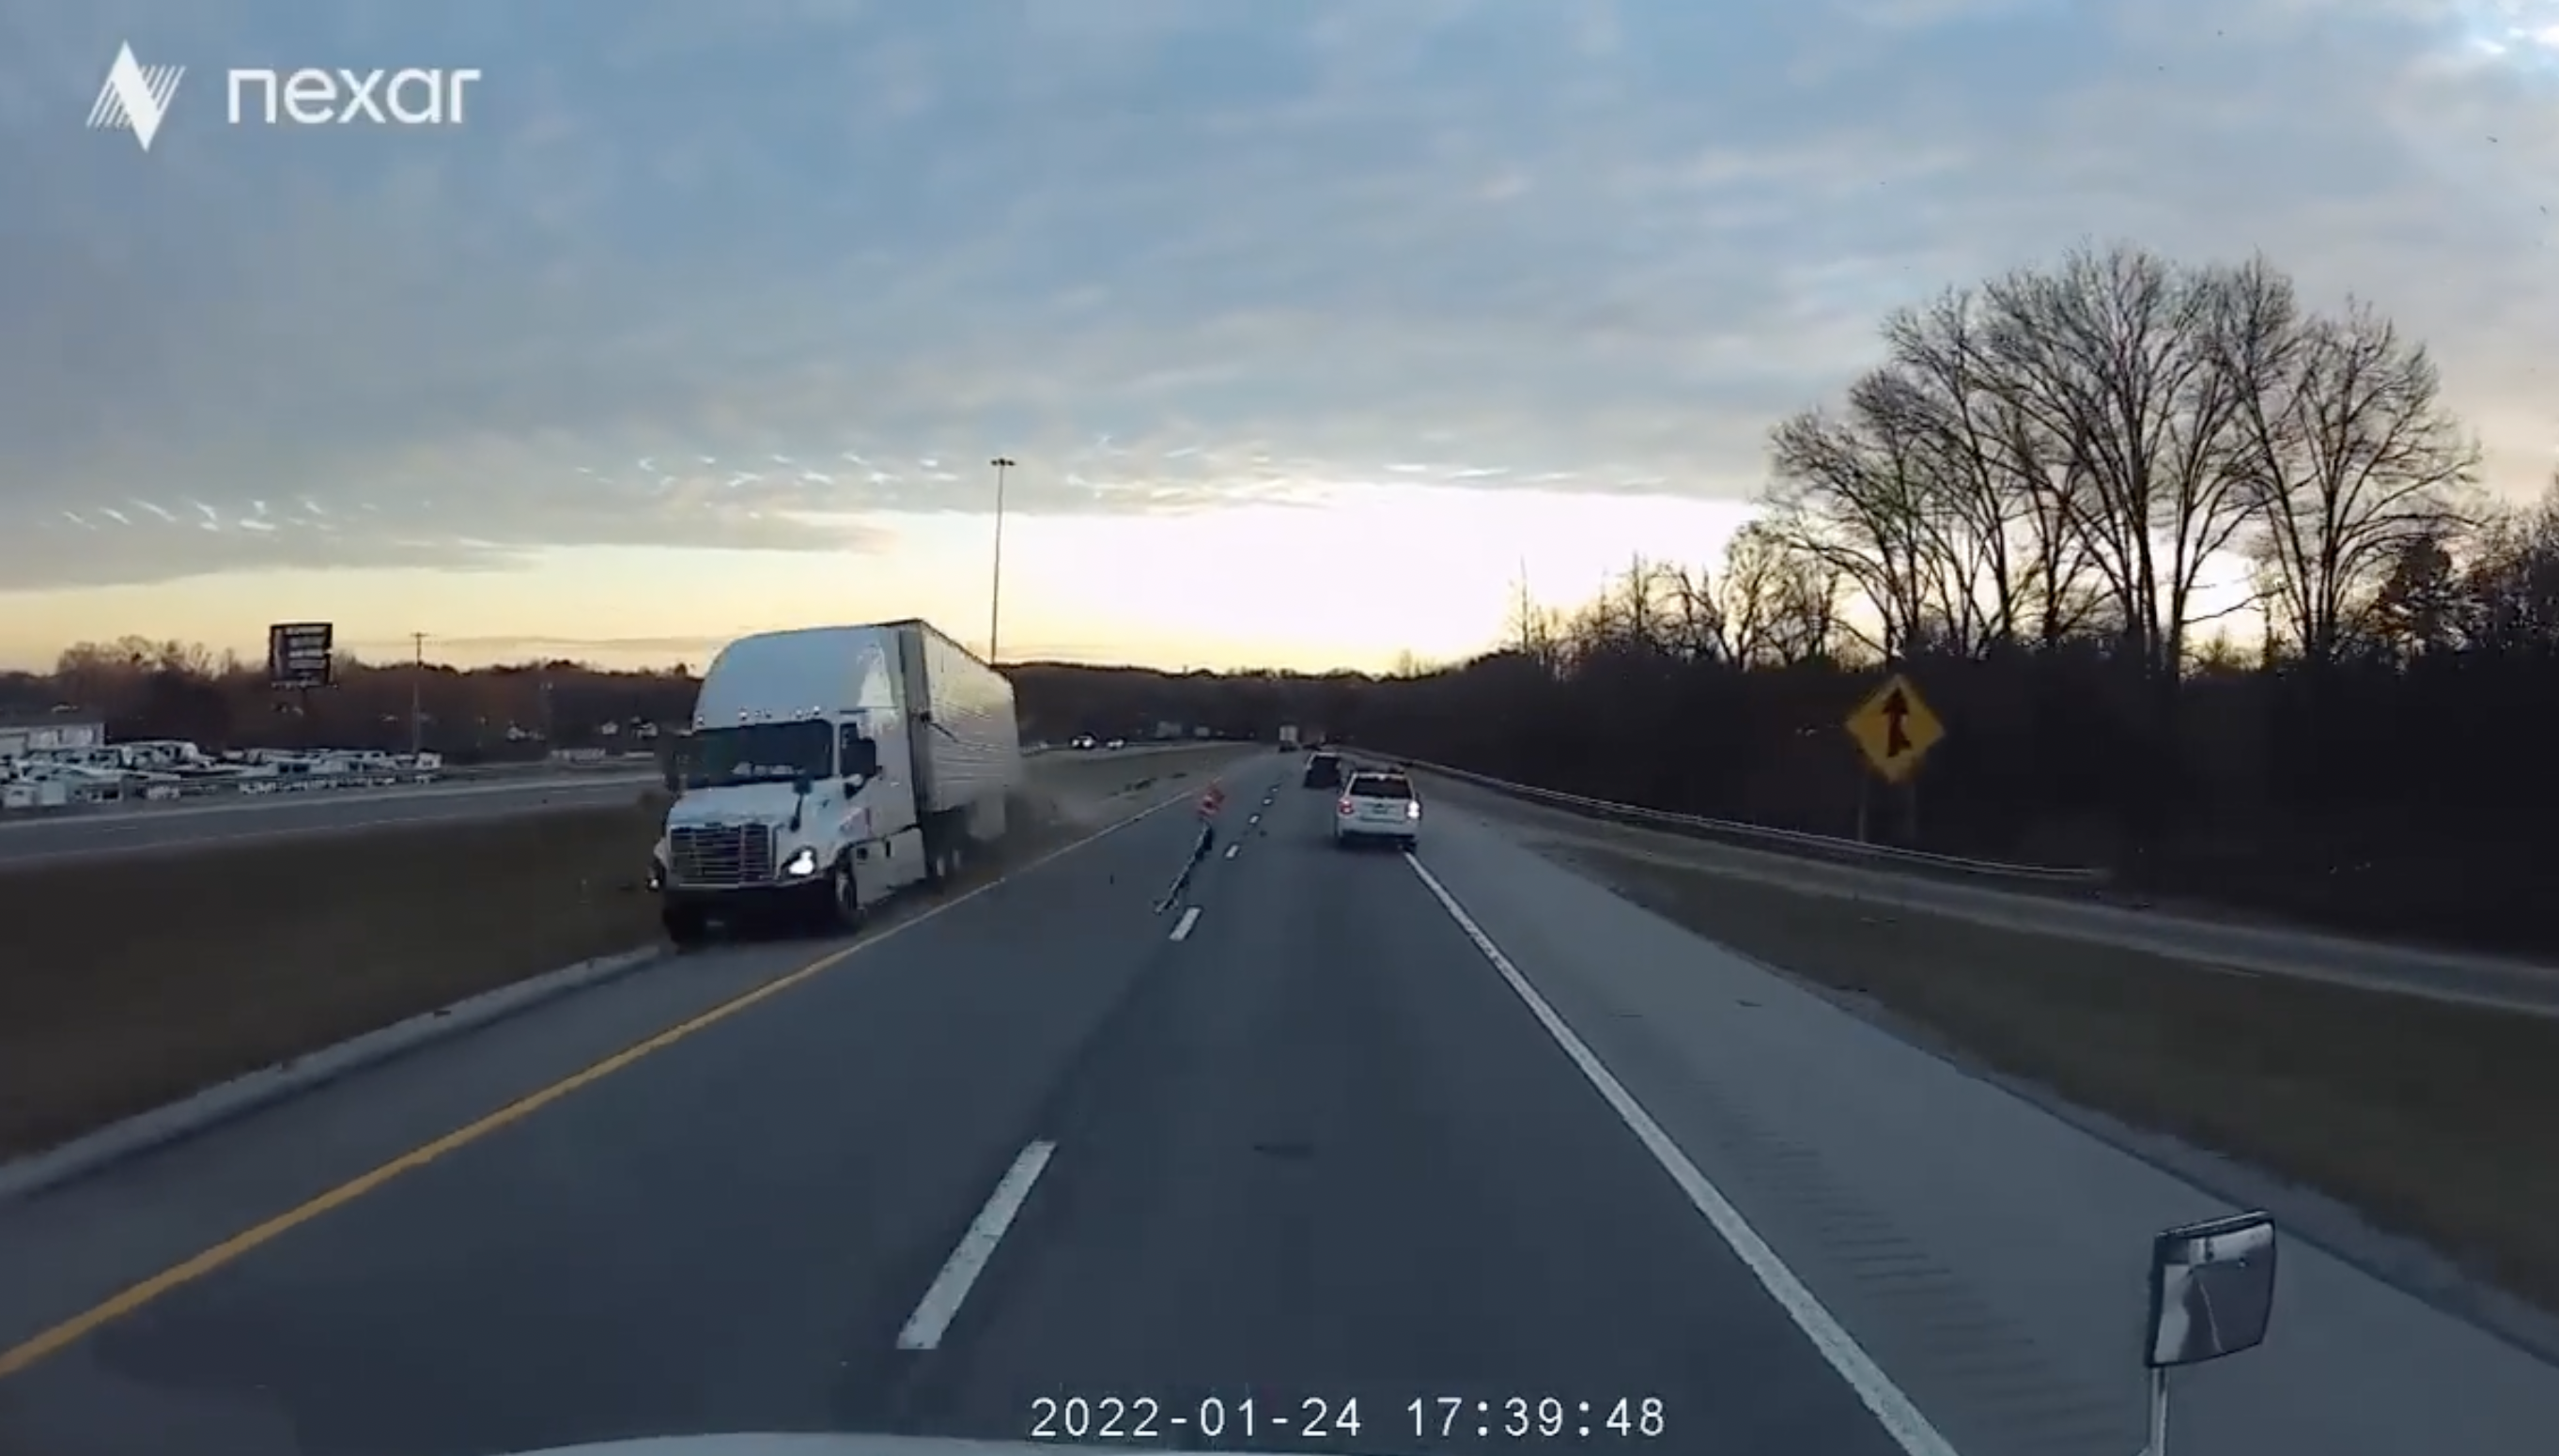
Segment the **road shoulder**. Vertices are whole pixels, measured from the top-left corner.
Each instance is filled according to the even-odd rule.
[[[1519,830],[1450,807],[1443,797],[1429,861],[1696,1159],[1963,1452],[2083,1449],[2094,1426],[2123,1450],[2141,1443],[2141,1267],[2151,1232],[2229,1208],[2226,1202],[2109,1144],[1731,948],[1716,925],[1703,938],[1514,840]],[[2181,1424],[2199,1449],[2532,1451],[2559,1412],[2559,1373],[2474,1326],[2441,1314],[2304,1241],[2287,1250],[2278,1337],[2264,1350],[2198,1377]]]

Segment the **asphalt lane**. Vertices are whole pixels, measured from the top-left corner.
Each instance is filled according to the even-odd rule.
[[[1189,827],[1169,812],[1140,821],[873,944],[837,966],[340,1207],[0,1383],[0,1451],[81,1456],[186,1450],[282,1456],[463,1456],[645,1433],[848,1428],[861,1382],[891,1360],[894,1332],[1008,1159],[1027,1115],[1164,934],[1149,905],[1188,844]]]
[[[1326,835],[1331,798],[1289,785],[1240,851],[1200,881],[1196,929],[1141,969],[1142,980],[1050,1097],[1030,1131],[1057,1152],[938,1352],[918,1359],[887,1426],[914,1434],[1017,1435],[1026,1414],[1119,1396],[1176,1443],[1197,1435],[1203,1409],[1223,1412],[1230,1444],[1380,1451],[1476,1450],[1520,1438],[1514,1404],[1550,1401],[1561,1431],[1528,1437],[1563,1447],[1882,1456],[1896,1448],[1592,1089],[1397,852],[1335,850]],[[1661,1433],[1610,1431],[1612,1414]]]
[[[1396,854],[1337,854],[1322,839],[1324,797],[1295,790],[1290,759],[1230,768],[1227,845],[1172,914],[1151,908],[1195,831],[1184,813],[1159,813],[871,945],[838,965],[399,1175],[186,1283],[0,1384],[0,1453],[463,1456],[645,1434],[824,1428],[1011,1437],[1033,1433],[1043,1397],[1151,1397],[1158,1445],[1200,1445],[1200,1401],[1256,1411],[1252,1446],[1344,1451],[1480,1450],[1499,1444],[1508,1399],[1558,1399],[1565,1435],[1539,1445],[1886,1456],[1895,1447]],[[1053,1151],[932,1349],[898,1348],[1025,1146]],[[1310,1440],[1296,1425],[1311,1399],[1361,1422]],[[1606,1429],[1620,1399],[1629,1420],[1658,1434]]]

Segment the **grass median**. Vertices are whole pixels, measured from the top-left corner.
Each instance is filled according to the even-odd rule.
[[[104,862],[25,865],[0,872],[0,917],[9,949],[0,958],[0,1157],[35,1151],[220,1082],[580,960],[660,943],[656,904],[644,885],[647,856],[663,817],[663,797],[636,795],[628,804],[563,808],[486,820],[429,819],[371,830],[135,854]],[[972,873],[986,876],[1078,837],[1215,763],[1213,755],[1187,753],[1039,766],[1002,852]]]
[[[2554,1310],[2559,1303],[2559,1021],[2175,960],[2148,953],[2008,931],[1889,906],[1778,889],[1585,841],[1539,845],[1630,899],[1742,952],[1850,997],[1866,999],[1994,1069],[2045,1086],[2075,1103],[2245,1161],[2348,1204],[2378,1227],[2419,1238],[2490,1280]]]
[[[658,929],[642,876],[661,812],[636,801],[486,820],[426,820],[364,834],[339,834],[18,869],[0,875],[0,923],[9,927],[9,968],[0,977],[0,1155],[34,1150],[219,1082],[551,968],[647,944]]]

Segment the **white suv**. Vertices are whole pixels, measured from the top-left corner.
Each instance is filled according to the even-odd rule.
[[[1361,771],[1350,775],[1336,803],[1333,836],[1337,846],[1349,847],[1365,842],[1387,841],[1409,852],[1417,846],[1423,807],[1408,777],[1398,772]]]

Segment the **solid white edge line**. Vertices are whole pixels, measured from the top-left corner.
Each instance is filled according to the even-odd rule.
[[[1907,1456],[1960,1456],[1919,1409],[1868,1354],[1542,996],[1430,871],[1409,853],[1403,857],[1448,915],[1498,972],[1586,1079],[1854,1392]]]
[[[1001,1178],[898,1335],[896,1345],[899,1350],[930,1351],[936,1348],[1055,1151],[1055,1142],[1041,1140],[1028,1143]]]
[[[1168,938],[1174,942],[1185,941],[1201,915],[1201,906],[1187,907]]]

